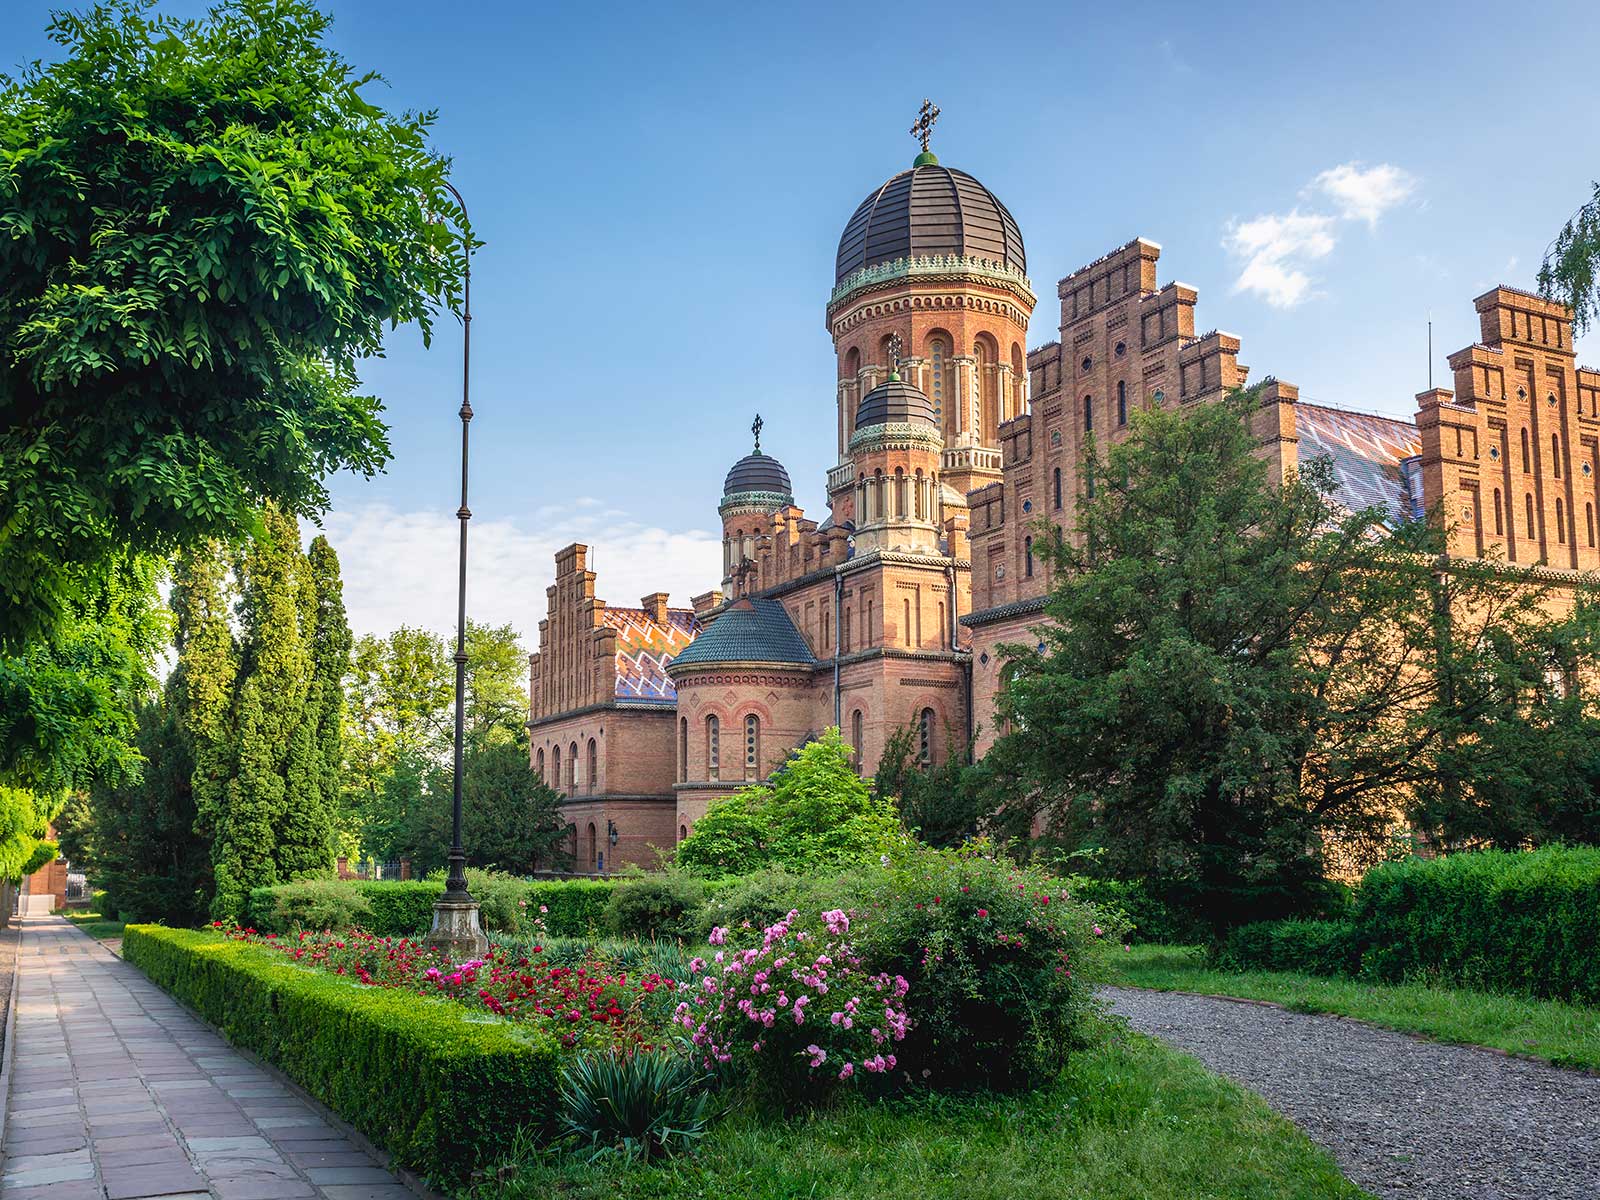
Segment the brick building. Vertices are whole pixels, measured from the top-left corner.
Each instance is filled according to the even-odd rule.
[[[1003,664],[998,646],[1033,642],[1050,581],[1031,549],[1043,521],[1073,530],[1076,504],[1093,484],[1086,448],[1120,441],[1138,408],[1206,403],[1248,382],[1237,335],[1195,331],[1196,288],[1158,279],[1159,245],[1138,238],[1059,280],[1059,340],[1024,352],[1034,301],[1020,229],[1003,203],[974,178],[924,152],[864,199],[843,230],[825,320],[837,354],[837,464],[826,473],[828,512],[818,523],[796,505],[788,472],[759,443],[727,473],[719,506],[724,549],[721,585],[675,610],[657,593],[636,609],[611,609],[597,597],[582,545],[562,550],[532,665],[530,723],[532,767],[566,795],[576,869],[592,873],[630,862],[648,865],[685,835],[711,800],[768,776],[795,746],[836,724],[869,772],[895,729],[909,729],[926,760],[988,748]],[[1568,311],[1531,294],[1502,286],[1476,299],[1484,340],[1450,357],[1456,387],[1422,393],[1411,421],[1302,403],[1294,385],[1268,378],[1251,426],[1280,473],[1315,455],[1331,457],[1343,501],[1356,508],[1381,503],[1397,521],[1443,511],[1453,555],[1495,556],[1557,574],[1599,569],[1600,372],[1576,366]]]

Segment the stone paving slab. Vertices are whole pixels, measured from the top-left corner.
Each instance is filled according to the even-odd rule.
[[[17,981],[15,1043],[0,1162],[0,1200],[411,1200],[417,1195],[318,1111],[228,1044],[143,975],[59,916],[24,916]]]

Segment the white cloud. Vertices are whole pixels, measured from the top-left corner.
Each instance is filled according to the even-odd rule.
[[[1322,171],[1302,193],[1306,198],[1331,201],[1337,212],[1301,211],[1298,207],[1286,213],[1267,213],[1247,221],[1231,221],[1226,227],[1223,245],[1242,265],[1232,290],[1254,292],[1275,308],[1293,308],[1312,296],[1315,282],[1306,266],[1332,254],[1338,242],[1339,222],[1361,220],[1374,228],[1382,214],[1411,197],[1417,189],[1417,178],[1400,168],[1387,163],[1368,168],[1355,161]]]
[[[1312,279],[1302,268],[1304,264],[1330,255],[1336,243],[1333,218],[1323,215],[1301,213],[1298,209],[1286,214],[1266,214],[1244,222],[1231,222],[1223,244],[1231,253],[1245,261],[1233,290],[1256,292],[1274,307],[1291,308],[1302,302],[1310,293]]]
[[[1311,190],[1319,191],[1334,202],[1342,219],[1362,220],[1373,228],[1383,213],[1410,198],[1416,192],[1417,180],[1410,173],[1391,164],[1381,164],[1368,168],[1352,161],[1324,171],[1312,182]]]
[[[475,519],[469,523],[468,615],[479,622],[513,624],[530,650],[536,647],[538,622],[547,614],[546,587],[554,582],[554,553],[574,541],[591,546],[590,569],[597,571],[596,594],[614,605],[633,606],[647,592],[669,591],[674,605],[687,606],[690,596],[720,586],[720,534],[699,530],[671,531],[643,522],[587,497],[566,505],[541,507],[529,521]],[[449,513],[401,512],[387,505],[373,504],[328,514],[323,529],[339,555],[348,619],[356,634],[383,634],[404,623],[452,634],[456,615],[458,523]]]

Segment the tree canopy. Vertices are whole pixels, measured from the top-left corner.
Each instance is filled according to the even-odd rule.
[[[1575,323],[1579,331],[1588,328],[1600,313],[1600,181],[1593,184],[1593,196],[1579,208],[1560,230],[1546,252],[1539,274],[1539,285],[1544,294],[1567,305],[1573,310]]]
[[[152,14],[152,0],[113,0],[78,13],[58,12],[48,27],[63,56],[0,79],[0,651],[32,644],[65,621],[100,569],[124,552],[157,554],[257,530],[261,504],[271,499],[290,517],[325,507],[324,475],[344,468],[371,475],[389,456],[379,400],[359,394],[357,363],[381,352],[385,327],[416,321],[427,338],[436,312],[459,304],[461,211],[445,188],[447,163],[428,147],[434,113],[390,114],[372,99],[381,77],[353,66],[324,43],[330,19],[305,0],[228,0],[197,20]]]
[[[712,877],[745,874],[768,867],[781,867],[800,873],[847,867],[875,860],[905,839],[898,816],[891,802],[874,796],[852,765],[850,748],[844,744],[838,728],[830,728],[819,738],[801,747],[775,772],[767,784],[748,787],[730,797],[714,801],[674,852],[673,864],[692,873]]]
[[[1551,596],[1525,573],[1487,564],[1445,564],[1438,522],[1398,521],[1380,509],[1351,512],[1339,506],[1329,463],[1309,461],[1286,481],[1273,480],[1248,425],[1254,394],[1194,409],[1137,413],[1129,440],[1088,458],[1100,486],[1079,499],[1080,526],[1070,538],[1042,526],[1034,543],[1055,572],[1037,647],[1006,647],[1012,678],[998,705],[1007,732],[990,753],[988,767],[1005,785],[1014,819],[1048,814],[1055,835],[1078,847],[1104,849],[1100,860],[1115,874],[1152,879],[1219,922],[1313,907],[1331,867],[1359,867],[1380,855],[1406,815],[1420,815],[1435,833],[1443,810],[1474,804],[1476,791],[1509,765],[1500,756],[1515,744],[1519,761],[1533,764],[1557,745],[1523,718],[1552,667],[1571,660],[1594,628],[1593,608],[1582,600],[1572,618],[1552,616]],[[1487,721],[1514,718],[1522,739],[1483,737]]]

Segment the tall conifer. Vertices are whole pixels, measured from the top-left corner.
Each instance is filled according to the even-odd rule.
[[[233,690],[238,671],[238,652],[229,621],[230,588],[227,563],[220,545],[209,543],[180,555],[175,566],[170,604],[175,616],[175,643],[178,659],[170,690],[177,726],[187,741],[193,760],[192,788],[196,833],[213,841],[222,821],[228,783],[234,772],[236,758],[232,735]]]

